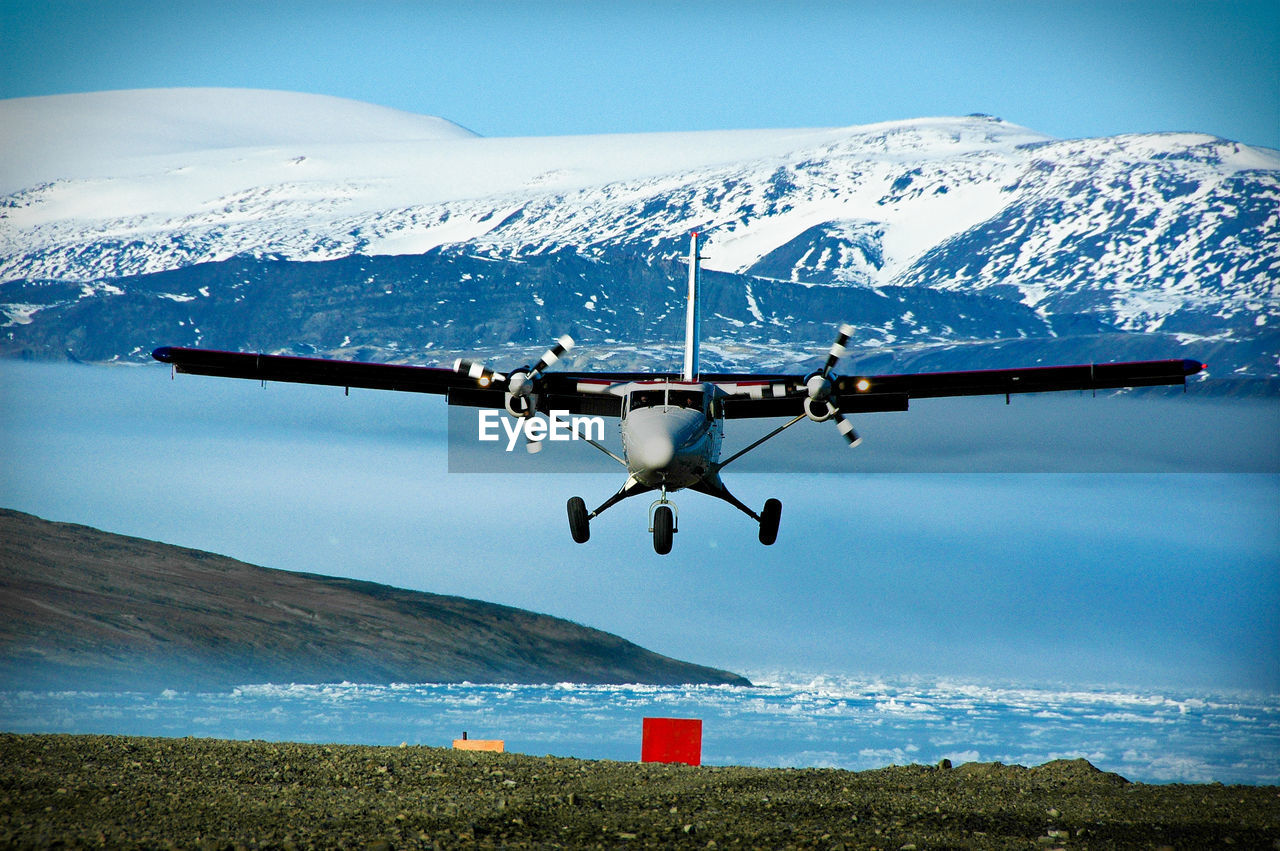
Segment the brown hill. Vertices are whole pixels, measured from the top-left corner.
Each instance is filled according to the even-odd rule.
[[[0,689],[37,688],[215,688],[250,682],[459,682],[713,683],[750,684],[738,675],[661,656],[616,636],[550,616],[469,599],[398,589],[370,582],[269,569],[207,553],[0,509]]]

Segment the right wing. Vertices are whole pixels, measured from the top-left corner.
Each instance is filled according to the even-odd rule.
[[[1193,360],[1150,361],[905,374],[833,376],[831,399],[844,414],[907,410],[910,399],[1123,388],[1185,384],[1186,377],[1200,372],[1205,365]],[[730,395],[722,401],[725,418],[786,417],[802,414],[808,395],[803,375],[714,374],[702,378],[716,383]]]

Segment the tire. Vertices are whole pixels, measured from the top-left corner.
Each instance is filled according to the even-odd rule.
[[[771,498],[767,500],[761,513],[759,533],[759,541],[766,546],[771,545],[776,541],[779,527],[782,506],[779,500]]]
[[[672,549],[674,522],[672,510],[667,505],[661,505],[655,510],[653,531],[654,539],[654,548],[657,554],[664,555],[669,553]]]
[[[575,496],[569,499],[567,505],[568,517],[571,534],[574,541],[580,544],[588,542],[590,533],[588,515],[583,498]]]

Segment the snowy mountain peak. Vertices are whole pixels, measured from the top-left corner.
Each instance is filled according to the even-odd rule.
[[[217,88],[168,88],[112,91],[0,100],[0,185],[17,187],[44,180],[102,174],[105,165],[124,159],[225,149],[304,145],[455,140],[476,138],[476,134],[447,120],[332,96],[265,90]]]
[[[682,252],[682,235],[696,226],[710,237],[705,267],[740,289],[718,313],[741,340],[817,321],[781,308],[771,319],[759,297],[768,286],[778,306],[793,298],[834,312],[837,302],[797,291],[814,287],[876,292],[866,309],[886,310],[884,287],[915,303],[868,329],[868,339],[938,343],[960,339],[964,322],[991,335],[1058,334],[1062,328],[1232,341],[1248,348],[1236,361],[1274,370],[1280,314],[1280,153],[1194,132],[1059,140],[988,115],[921,118],[850,127],[483,139],[447,121],[334,98],[261,91],[198,89],[102,93],[0,102],[0,232],[0,286],[12,290],[3,307],[13,345],[68,297],[105,300],[121,290],[118,280],[249,258],[299,262],[423,255],[432,275],[467,275],[456,281],[429,280],[430,288],[479,286],[480,268],[507,268],[484,284],[491,292],[527,286],[520,265],[538,259],[547,277],[572,273],[590,281],[596,270],[554,258],[615,264],[609,275],[662,267]],[[620,333],[619,304],[644,300],[631,292],[606,305],[616,280],[571,289],[601,338]],[[161,291],[191,304],[218,290],[217,280],[203,278],[193,292]],[[528,294],[533,322],[544,322],[548,292]],[[947,317],[968,296],[988,302]],[[513,319],[516,336],[545,330]],[[632,279],[667,284],[644,271]],[[978,314],[1009,319],[976,324]]]
[[[968,152],[1007,150],[1023,145],[1054,141],[1053,137],[992,116],[975,114],[961,117],[927,117],[844,127],[848,138],[842,147],[859,149],[865,152],[877,152],[883,155],[919,159],[953,156]]]

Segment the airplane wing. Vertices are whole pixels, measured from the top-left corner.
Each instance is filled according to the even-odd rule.
[[[444,395],[450,405],[502,409],[505,404],[505,392],[502,387],[484,386],[471,376],[444,368],[349,361],[163,346],[152,353],[156,360],[172,365],[176,372],[222,377],[424,393]],[[557,373],[543,376],[538,408],[544,412],[554,410],[590,416],[621,416],[622,397],[608,393],[608,388],[618,382],[608,373]]]
[[[1205,365],[1193,360],[1151,361],[926,373],[833,376],[831,399],[844,414],[907,410],[910,399],[956,396],[1000,395],[1073,390],[1089,390],[1184,384],[1187,376],[1201,372]],[[702,377],[717,384],[730,395],[722,401],[725,418],[790,417],[804,413],[807,376],[786,375],[716,374]]]
[[[177,347],[162,347],[153,352],[153,359],[172,365],[177,372],[203,375],[283,382],[444,394],[454,387],[475,387],[474,381],[447,369],[236,352]]]
[[[831,399],[844,414],[907,410],[910,399],[1186,384],[1185,378],[1202,370],[1205,366],[1191,359],[928,373],[833,376]],[[153,358],[172,365],[177,372],[236,378],[425,393],[444,395],[450,405],[502,409],[506,398],[503,387],[486,386],[475,378],[451,369],[171,347],[154,350]],[[726,392],[722,408],[725,418],[793,417],[803,413],[807,395],[805,374],[713,373],[700,376]],[[547,372],[541,379],[537,409],[593,416],[621,416],[622,398],[610,390],[631,381],[678,379],[678,374],[623,372]]]

